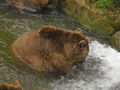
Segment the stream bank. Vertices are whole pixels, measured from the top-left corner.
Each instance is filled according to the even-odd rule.
[[[113,38],[114,38],[120,41],[120,36],[114,37],[115,33],[118,33],[116,32],[120,31],[120,9],[110,10],[102,8],[95,8],[95,7],[91,2],[91,0],[63,0],[62,5],[64,11],[68,14],[73,17],[81,24],[87,27],[90,31],[102,36],[103,37],[108,39],[111,43],[113,46],[114,47],[118,50],[120,50],[120,47],[115,47],[119,45],[120,45],[120,43],[119,42],[115,43],[113,42]]]

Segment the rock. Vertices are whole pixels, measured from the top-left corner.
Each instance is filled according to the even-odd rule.
[[[9,4],[18,8],[30,10],[41,10],[42,8],[46,8],[49,7],[48,8],[52,6],[49,6],[52,2],[53,3],[54,0],[6,0]]]
[[[120,31],[117,32],[112,36],[111,41],[112,45],[119,51],[120,51]]]
[[[120,13],[117,13],[116,11],[116,13],[109,10],[103,9],[99,9],[94,7],[94,5],[90,2],[93,0],[64,0],[63,3],[63,7],[65,8],[63,8],[65,12],[73,17],[77,20],[78,20],[79,23],[87,27],[87,29],[88,27],[90,31],[102,36],[106,38],[112,37],[110,36],[113,35],[115,31],[116,32],[119,28],[120,30]]]
[[[74,75],[72,68],[73,64],[79,62],[83,61],[88,54],[89,50],[88,41],[86,37],[82,32],[81,29],[78,29],[74,31],[66,30],[52,26],[45,26],[41,28],[41,29],[30,32],[27,32],[22,35],[14,42],[12,46],[12,50],[16,57],[34,70],[40,72],[50,72],[60,74],[65,74],[70,77]]]

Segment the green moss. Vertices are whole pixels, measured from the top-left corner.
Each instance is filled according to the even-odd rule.
[[[112,27],[117,31],[119,31],[120,29],[120,22],[116,22],[110,21],[112,22],[109,22]]]
[[[120,51],[120,31],[117,32],[112,36],[110,42],[111,40],[112,45],[119,51]]]
[[[98,8],[110,8],[108,9],[114,8],[114,6],[113,1],[109,0],[100,0],[96,1],[94,5]]]
[[[109,20],[103,18],[98,15],[97,17],[97,15],[95,16],[96,15],[92,16],[90,14],[89,12],[86,16],[86,18],[84,14],[82,15],[84,16],[80,15],[75,15],[76,19],[84,25],[88,27],[91,31],[96,33],[105,37],[108,37],[113,34],[114,30],[112,26],[111,26],[107,23]]]
[[[120,1],[118,0],[96,0],[93,2],[91,2],[95,4],[93,5],[97,8],[111,9],[112,10],[120,8]]]

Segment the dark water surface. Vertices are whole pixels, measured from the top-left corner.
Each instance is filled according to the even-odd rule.
[[[40,28],[40,26],[47,25],[53,25],[59,27],[73,30],[79,27],[80,27],[73,19],[66,15],[62,12],[55,10],[52,11],[47,13],[42,14],[38,14],[27,12],[23,12],[23,11],[8,7],[7,4],[2,1],[0,1],[0,83],[12,83],[16,80],[19,80],[24,90],[120,90],[119,84],[120,82],[120,53],[115,50],[108,45],[104,44],[102,44],[99,42],[94,38],[89,37],[90,44],[90,52],[87,58],[86,57],[86,62],[81,65],[78,65],[78,67],[74,66],[74,70],[78,71],[79,72],[76,77],[76,79],[68,80],[63,77],[59,78],[51,77],[53,76],[46,77],[38,74],[29,69],[24,67],[21,65],[17,65],[14,60],[10,53],[10,46],[15,39],[20,35],[25,32],[35,30]]]

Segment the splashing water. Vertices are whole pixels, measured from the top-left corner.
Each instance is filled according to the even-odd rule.
[[[110,88],[116,85],[120,82],[120,53],[115,50],[109,46],[102,44],[97,41],[91,41],[89,45],[90,47],[90,51],[88,57],[86,58],[86,62],[84,63],[80,69],[79,73],[77,75],[77,79],[67,80],[64,78],[61,79],[51,83],[50,85],[52,86],[54,90],[110,90]],[[115,90],[120,90],[118,89],[112,89]],[[79,68],[78,69],[79,71]]]

